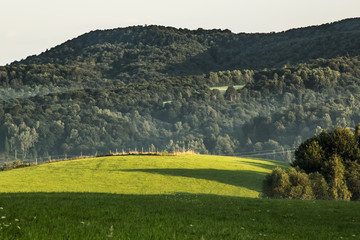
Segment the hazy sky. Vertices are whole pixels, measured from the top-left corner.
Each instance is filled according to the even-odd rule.
[[[0,65],[4,65],[16,60],[20,60],[34,54],[39,54],[47,49],[55,46],[89,31],[99,29],[105,29],[138,25],[152,24],[194,29],[201,27],[205,29],[219,28],[224,29],[229,29],[233,32],[261,32],[282,31],[297,27],[302,27],[321,24],[340,20],[345,18],[360,17],[360,0],[228,0],[126,0],[1,0],[0,29]]]

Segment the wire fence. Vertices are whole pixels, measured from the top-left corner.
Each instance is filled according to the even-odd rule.
[[[39,164],[52,162],[65,161],[79,159],[89,158],[96,157],[93,155],[69,155],[66,154],[62,155],[56,155],[39,157],[21,158],[22,157],[16,158],[14,157],[4,158],[0,160],[1,163],[12,162],[16,160],[20,160],[23,163],[29,165],[35,165]]]
[[[0,158],[0,164],[9,163],[19,160],[25,165],[36,165],[44,163],[56,162],[72,160],[91,158],[99,157],[104,156],[114,156],[137,155],[172,155],[193,154],[197,154],[191,150],[178,151],[171,153],[164,151],[157,151],[159,150],[151,151],[144,151],[143,147],[139,152],[135,147],[135,151],[130,149],[127,151],[123,150],[119,152],[116,148],[116,151],[110,151],[104,154],[96,152],[94,155],[83,155],[82,153],[79,155],[71,155],[67,154],[59,155],[51,155],[40,157],[30,157],[24,158],[20,155],[4,158]]]
[[[238,153],[235,155],[247,157],[257,156],[261,156],[272,155],[289,153],[294,153],[295,151],[295,149],[288,149],[284,150],[278,151],[273,150],[257,152],[240,153]]]
[[[51,155],[39,157],[31,157],[23,158],[20,156],[16,157],[0,158],[0,163],[2,164],[12,162],[15,160],[19,160],[23,163],[29,165],[35,165],[44,163],[64,161],[80,159],[91,158],[102,156],[108,156],[131,155],[158,155],[165,152],[160,152],[157,150],[153,152],[132,150],[126,151],[122,150],[121,152],[115,151],[109,151],[109,153],[103,154],[98,154],[97,152],[93,155],[83,155],[82,153],[79,155],[64,154],[62,155]],[[291,154],[291,159],[296,149],[291,147],[290,149],[278,150],[267,150],[259,151],[243,152],[230,154],[227,156],[232,156],[247,157],[252,158],[252,157],[268,159],[272,156],[280,155]],[[195,152],[191,150],[186,151],[179,151],[171,154],[177,155],[190,153],[195,154]]]

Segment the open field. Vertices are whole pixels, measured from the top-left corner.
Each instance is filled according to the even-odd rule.
[[[190,193],[197,194],[209,194],[248,197],[258,197],[264,176],[277,166],[287,167],[287,163],[234,157],[230,157],[199,155],[182,155],[180,156],[120,156],[95,158],[58,162],[0,172],[0,192],[92,192],[126,194],[138,194],[142,195],[153,194]]]
[[[132,195],[77,193],[12,193],[10,194],[0,194],[0,239],[24,239],[28,240],[39,239],[211,239],[312,239],[360,239],[360,202],[276,200],[203,195],[176,194],[172,195]]]
[[[316,201],[274,200],[257,198],[261,190],[262,181],[265,175],[277,166],[288,167],[287,163],[234,157],[190,155],[180,156],[116,156],[58,162],[0,172],[0,239],[175,239],[360,239],[360,202]]]
[[[220,86],[218,87],[210,87],[211,90],[215,89],[219,90],[222,94],[226,94],[225,93],[229,86]],[[245,85],[235,85],[233,86],[236,90],[241,89],[245,87]]]

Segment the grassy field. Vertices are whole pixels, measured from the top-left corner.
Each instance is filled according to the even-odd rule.
[[[284,239],[360,239],[360,202],[275,200],[208,195],[181,194],[165,195],[134,195],[75,193],[12,193],[10,194],[0,194],[0,239],[24,239],[28,240],[41,239],[156,239]]]
[[[125,156],[107,157],[59,162],[0,172],[0,239],[175,239],[360,239],[360,202],[275,200],[255,198],[260,194],[263,177],[276,166],[289,167],[285,163],[244,158],[194,155],[177,156]]]
[[[216,89],[218,89],[222,94],[226,94],[225,93],[229,86],[220,86],[218,87],[210,87],[211,90]],[[233,86],[236,90],[244,88],[245,85],[235,85]]]
[[[0,172],[0,192],[89,192],[145,195],[150,194],[190,193],[199,194],[209,194],[248,197],[258,197],[264,176],[277,166],[287,167],[287,163],[232,157],[197,155],[181,155],[179,156],[121,156],[94,158],[52,163]]]

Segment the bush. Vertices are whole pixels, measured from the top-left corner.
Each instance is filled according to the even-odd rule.
[[[324,200],[329,199],[329,194],[328,192],[329,188],[323,176],[319,173],[313,173],[309,175],[305,173],[305,172],[298,168],[291,168],[286,172],[279,168],[275,168],[271,174],[267,175],[264,181],[263,186],[263,196],[265,197],[286,199],[319,199]]]
[[[12,168],[16,169],[14,168],[20,168],[24,166],[23,162],[17,159],[18,160],[14,160],[12,164]]]
[[[263,195],[264,197],[275,198],[287,198],[289,197],[290,187],[290,180],[288,175],[285,171],[280,168],[275,168],[272,172],[271,174],[267,175],[263,183]]]
[[[326,182],[324,177],[318,172],[313,173],[309,174],[309,178],[311,182],[311,187],[314,195],[316,199],[323,200],[327,200],[329,199],[329,195],[328,191],[329,189],[327,182]]]
[[[12,165],[8,162],[5,162],[2,167],[1,170],[4,171],[11,170],[12,169]]]
[[[29,164],[24,164],[22,161],[17,159],[18,160],[14,160],[11,164],[10,162],[6,162],[0,167],[0,171],[5,171],[13,169],[20,168],[32,165],[28,163]]]
[[[294,199],[314,199],[315,197],[313,193],[313,191],[311,187],[311,181],[309,180],[309,176],[304,172],[299,171],[299,169],[294,168],[290,168],[287,174],[289,175],[290,183],[290,187],[289,198]]]

